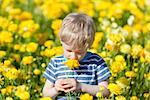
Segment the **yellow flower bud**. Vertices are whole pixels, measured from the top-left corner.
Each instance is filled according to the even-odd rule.
[[[38,75],[42,72],[38,69],[34,69],[33,73],[36,75]]]

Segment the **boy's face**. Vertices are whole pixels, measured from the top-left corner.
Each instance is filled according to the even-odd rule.
[[[73,46],[72,45],[68,45],[64,43],[62,43],[62,46],[64,50],[64,55],[67,59],[71,59],[80,60],[84,57],[87,51],[87,49],[77,49],[79,48],[73,49]]]

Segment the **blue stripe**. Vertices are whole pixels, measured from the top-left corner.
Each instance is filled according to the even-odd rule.
[[[54,80],[44,73],[43,76],[44,77],[50,81],[50,82],[55,83],[55,80]]]
[[[110,71],[107,75],[108,76],[102,77],[102,78],[98,80],[98,84],[99,83],[107,79],[111,76],[111,75]]]

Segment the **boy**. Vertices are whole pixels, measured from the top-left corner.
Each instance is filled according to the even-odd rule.
[[[98,91],[99,91],[99,87],[102,86],[104,87],[103,96],[108,96],[109,92],[107,88],[108,83],[107,80],[111,75],[110,71],[109,71],[105,62],[101,57],[94,53],[88,52],[87,51],[87,50],[92,44],[94,40],[95,34],[95,27],[94,22],[91,17],[90,17],[85,14],[79,13],[71,13],[64,18],[61,29],[59,34],[63,49],[64,49],[64,54],[60,56],[51,59],[51,61],[46,69],[44,73],[44,77],[47,79],[43,89],[43,96],[47,97],[51,97],[54,98],[59,95],[62,91],[66,93],[68,92],[75,91],[85,92],[95,96]],[[79,61],[80,65],[78,68],[70,69],[65,65],[63,64],[69,59],[74,59]],[[66,79],[66,75],[67,73],[67,77]]]

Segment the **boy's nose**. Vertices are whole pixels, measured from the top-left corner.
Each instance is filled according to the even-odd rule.
[[[70,59],[74,59],[78,60],[77,54],[73,52],[72,53]]]

